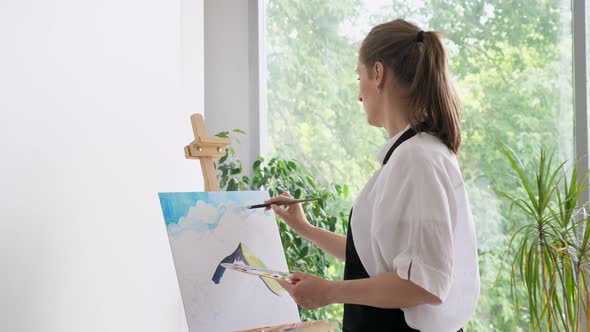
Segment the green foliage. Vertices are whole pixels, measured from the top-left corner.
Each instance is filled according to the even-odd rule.
[[[269,149],[282,158],[313,161],[305,164],[331,181],[349,184],[353,192],[358,192],[362,182],[378,165],[372,154],[361,153],[372,150],[375,142],[386,138],[383,133],[369,126],[360,126],[366,122],[366,116],[360,105],[354,102],[358,95],[358,89],[355,70],[357,63],[357,47],[339,32],[342,21],[353,17],[360,8],[360,0],[305,0],[299,1],[287,0],[267,1],[267,47],[268,81],[267,94],[269,119],[268,132]]]
[[[348,200],[348,186],[330,183],[321,179],[301,163],[296,161],[278,158],[271,158],[267,161],[260,157],[252,164],[252,176],[242,174],[243,169],[241,162],[236,158],[234,148],[230,145],[226,150],[226,154],[215,164],[219,174],[220,189],[228,191],[251,190],[266,190],[271,198],[287,191],[295,198],[320,197],[319,201],[303,204],[304,211],[313,225],[335,232],[343,233],[348,227],[348,214],[351,204]],[[290,271],[302,271],[328,279],[341,278],[342,263],[300,237],[277,217],[277,221],[283,246]],[[342,305],[310,310],[300,309],[301,319],[308,320],[328,319],[340,322],[342,314]],[[237,134],[245,133],[236,129],[232,133],[223,132],[216,135],[222,137],[231,137],[233,141],[237,141]]]
[[[524,218],[514,218],[514,229],[510,249],[515,251],[515,257],[512,263],[512,289],[517,308],[529,314],[531,331],[581,331],[581,317],[587,312],[585,303],[590,295],[588,284],[590,273],[587,268],[590,261],[590,218],[578,204],[582,192],[586,185],[587,175],[579,179],[577,164],[569,176],[564,170],[566,163],[554,164],[553,155],[541,150],[533,177],[515,152],[506,147],[501,150],[507,158],[521,187],[519,193],[510,193],[499,190],[496,191],[507,199]],[[524,286],[526,293],[526,303],[521,305],[518,294],[520,286]]]

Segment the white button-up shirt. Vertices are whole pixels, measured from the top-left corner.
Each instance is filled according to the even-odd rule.
[[[372,276],[394,271],[402,278],[410,280],[442,300],[442,304],[435,305],[425,304],[403,309],[407,325],[423,332],[455,332],[465,325],[474,313],[479,295],[479,277],[475,230],[470,207],[457,157],[435,136],[425,133],[420,133],[401,144],[393,153],[388,162],[377,171],[358,195],[353,208],[351,224],[356,250],[368,274]],[[381,164],[387,152],[405,130],[389,140],[377,155]]]

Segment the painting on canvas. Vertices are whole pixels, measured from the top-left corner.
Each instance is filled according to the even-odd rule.
[[[288,270],[274,214],[263,209],[246,209],[247,206],[263,202],[269,195],[265,192],[192,192],[190,193],[160,193],[159,195],[177,276],[190,331],[229,331],[296,322],[300,321],[296,305],[288,294],[274,279],[245,274],[225,268],[222,263],[238,263],[260,268],[284,271]]]

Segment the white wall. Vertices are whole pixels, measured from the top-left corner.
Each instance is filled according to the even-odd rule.
[[[156,0],[0,0],[0,331],[182,331],[186,328],[170,251],[157,195],[158,191],[200,191],[203,187],[198,161],[184,160],[183,146],[191,140],[190,113],[202,112],[202,0]],[[192,76],[180,75],[183,69]],[[180,12],[181,7],[193,13]]]

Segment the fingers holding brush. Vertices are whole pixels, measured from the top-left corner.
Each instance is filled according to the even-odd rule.
[[[290,227],[297,233],[301,235],[313,226],[310,224],[305,216],[303,208],[301,203],[295,203],[287,205],[283,208],[273,203],[289,201],[295,201],[292,197],[288,192],[284,192],[284,193],[280,195],[265,201],[266,204],[272,204],[269,208],[273,210],[277,216],[278,216]]]
[[[291,196],[289,192],[283,192],[281,195],[274,197],[264,201],[265,204],[270,204],[280,202],[290,201],[294,201],[295,199]],[[270,206],[265,209],[267,210],[271,209],[271,206]]]

